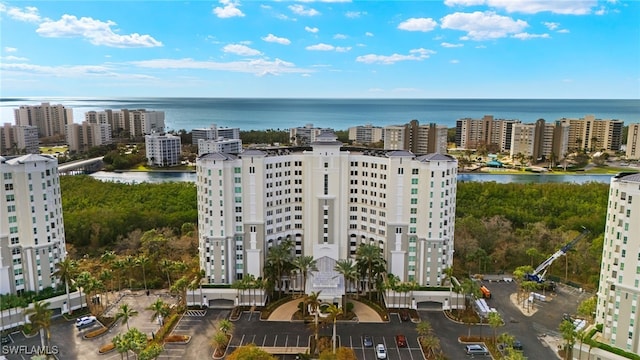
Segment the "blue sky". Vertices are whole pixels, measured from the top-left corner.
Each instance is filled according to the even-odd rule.
[[[640,98],[640,2],[613,0],[452,0],[430,1],[82,1],[0,1],[0,97],[62,96],[67,97],[277,97],[340,98]]]

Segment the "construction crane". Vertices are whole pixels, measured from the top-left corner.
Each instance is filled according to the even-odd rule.
[[[574,245],[588,235],[590,231],[584,227],[582,227],[583,230],[581,234],[566,244],[555,253],[548,258],[537,267],[533,273],[526,274],[525,278],[529,281],[534,281],[539,283],[543,283],[547,272],[552,263],[559,258],[566,255],[567,252],[572,249]]]

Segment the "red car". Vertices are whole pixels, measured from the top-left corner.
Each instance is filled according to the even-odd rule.
[[[405,335],[399,334],[395,336],[395,339],[398,347],[407,347],[407,343]]]

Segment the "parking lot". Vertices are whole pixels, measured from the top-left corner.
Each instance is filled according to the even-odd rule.
[[[337,323],[338,346],[345,346],[353,349],[358,359],[363,360],[376,360],[375,344],[383,344],[387,350],[387,358],[391,360],[407,359],[412,360],[424,359],[418,342],[415,323],[409,322],[402,322],[397,315],[392,315],[389,323],[371,323],[341,322]],[[234,335],[230,343],[228,354],[240,346],[252,343],[258,346],[281,347],[308,347],[313,334],[309,326],[301,322],[286,322],[260,321],[257,313],[246,312],[234,323],[235,327]],[[407,347],[398,347],[395,340],[397,334],[405,335],[407,342]],[[332,336],[332,326],[325,326],[320,331],[320,336]],[[371,336],[373,341],[373,347],[364,347],[363,340],[365,335]],[[279,356],[280,359],[295,359],[295,355]]]

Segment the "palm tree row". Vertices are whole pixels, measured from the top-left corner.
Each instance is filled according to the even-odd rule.
[[[281,243],[271,246],[268,251],[264,268],[266,290],[277,291],[279,296],[285,292],[291,290],[291,281],[287,286],[286,279],[290,279],[295,275],[299,276],[302,284],[298,284],[301,293],[306,295],[306,282],[310,273],[317,271],[317,261],[311,256],[295,256],[293,242],[288,239]],[[356,251],[355,263],[352,259],[342,259],[337,261],[334,269],[344,277],[346,291],[348,292],[355,287],[356,294],[360,295],[360,291],[369,293],[369,299],[374,289],[382,289],[386,270],[386,262],[382,255],[382,251],[378,246],[371,244],[361,244]],[[238,290],[242,289],[243,285],[237,285]]]

